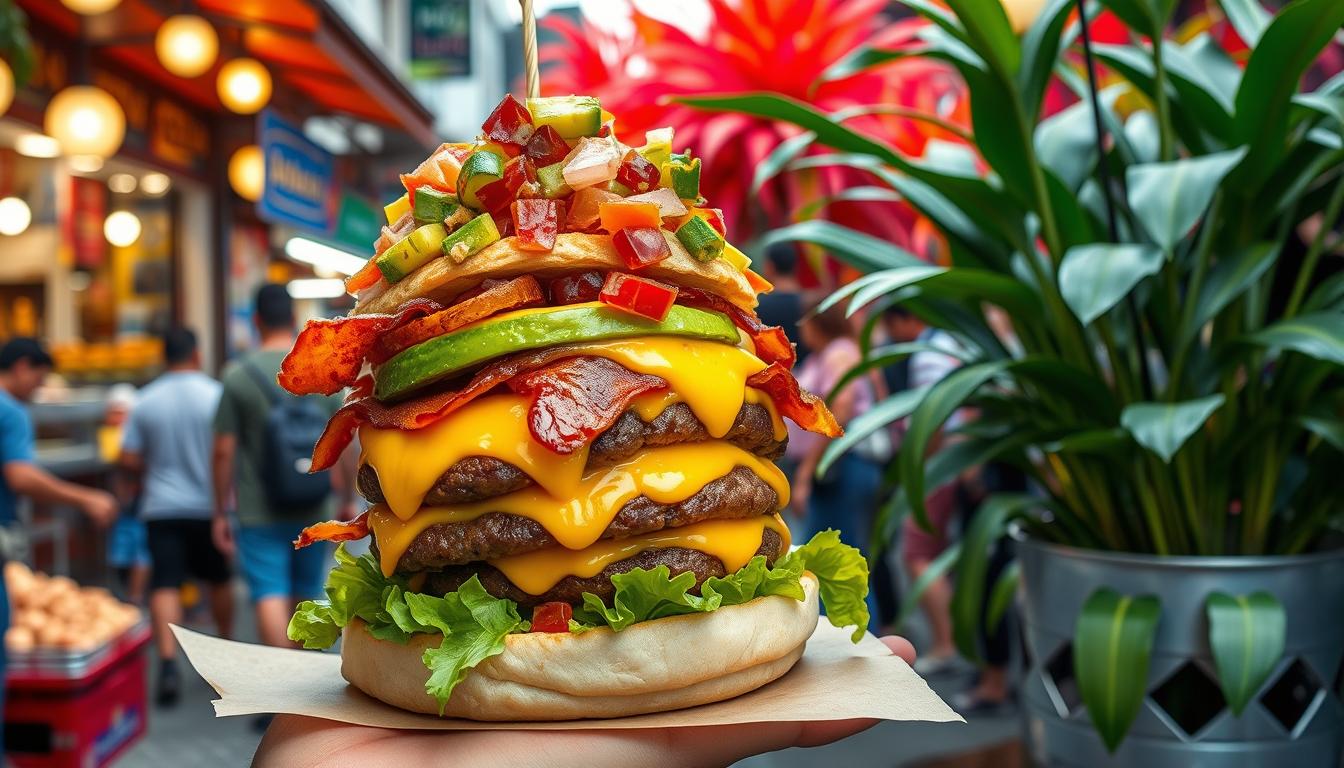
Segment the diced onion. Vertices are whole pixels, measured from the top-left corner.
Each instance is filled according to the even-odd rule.
[[[562,175],[566,183],[575,190],[607,182],[615,178],[625,150],[610,139],[583,137],[571,154],[562,170]]]
[[[672,188],[661,187],[644,193],[630,196],[624,199],[631,202],[651,202],[658,206],[662,218],[685,216],[689,211]]]

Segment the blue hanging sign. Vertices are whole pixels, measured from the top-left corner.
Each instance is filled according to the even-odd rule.
[[[321,234],[331,230],[334,212],[334,162],[329,153],[306,138],[300,130],[268,108],[262,112],[258,122],[259,144],[265,160],[265,182],[263,194],[257,205],[258,214],[263,220]]]

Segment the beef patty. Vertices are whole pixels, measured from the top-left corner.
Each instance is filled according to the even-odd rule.
[[[686,404],[678,403],[666,409],[651,422],[645,422],[631,410],[624,413],[613,426],[597,437],[591,446],[587,466],[593,468],[612,465],[629,458],[644,448],[710,440],[710,436]],[[514,465],[498,459],[486,457],[468,457],[453,464],[441,475],[423,501],[430,506],[469,503],[516,491],[533,484],[531,478]],[[722,439],[767,459],[775,459],[783,454],[787,441],[775,439],[773,420],[765,407],[757,404],[744,404],[730,430]],[[358,472],[358,490],[370,503],[381,503],[385,501],[375,469],[363,464]]]
[[[736,467],[729,473],[709,483],[686,500],[673,504],[659,504],[642,495],[626,503],[605,530],[601,539],[619,539],[713,519],[744,519],[777,512],[780,500],[772,487],[747,467]],[[490,513],[466,522],[434,524],[428,527],[413,540],[398,563],[397,572],[413,573],[525,553],[559,544],[540,524],[526,517],[503,513]]]
[[[542,595],[531,595],[513,584],[498,570],[484,563],[471,563],[429,573],[425,583],[418,591],[440,595],[456,590],[473,575],[478,575],[483,586],[492,596],[513,600],[524,608],[555,601],[579,604],[585,591],[594,594],[610,606],[614,592],[611,576],[639,568],[650,569],[666,564],[672,577],[687,572],[694,573],[696,580],[695,594],[699,594],[699,587],[708,578],[726,576],[726,570],[721,560],[697,550],[681,548],[653,548],[607,566],[598,574],[588,578],[567,576]],[[776,531],[766,528],[763,533],[761,544],[755,554],[765,556],[770,565],[783,553],[783,539]]]

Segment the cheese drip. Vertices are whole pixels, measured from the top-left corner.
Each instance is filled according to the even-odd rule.
[[[702,552],[722,561],[726,573],[733,573],[745,566],[760,548],[764,531],[768,528],[780,534],[786,550],[790,542],[790,533],[778,514],[747,519],[713,520],[618,540],[601,540],[589,547],[578,551],[555,547],[489,561],[515,585],[532,596],[544,594],[567,576],[586,578],[597,575],[608,566],[653,548],[684,548]]]
[[[405,520],[381,504],[371,509],[368,523],[377,541],[384,573],[390,576],[408,546],[425,529],[435,524],[467,522],[490,512],[513,514],[535,520],[565,548],[579,551],[596,543],[624,504],[642,495],[659,504],[675,504],[686,500],[713,481],[741,466],[748,468],[773,488],[778,496],[780,509],[789,503],[788,480],[774,464],[728,443],[716,441],[660,447],[646,450],[620,464],[587,472],[581,479],[574,493],[557,497],[536,486],[471,504],[423,508]]]
[[[631,402],[630,409],[645,422],[651,422],[669,407],[685,401],[679,392],[671,389],[643,394]],[[775,440],[783,440],[788,434],[787,426],[780,417],[773,401],[767,394],[749,386],[744,393],[743,403],[761,405],[769,413],[773,427]]]

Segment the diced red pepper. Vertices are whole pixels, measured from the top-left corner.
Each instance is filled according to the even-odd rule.
[[[510,237],[515,234],[514,225],[511,214],[507,208],[506,209],[496,212],[490,214],[495,223],[501,239]]]
[[[660,322],[665,319],[676,300],[679,290],[674,286],[624,273],[613,272],[608,274],[599,296],[601,302],[614,308]]]
[[[482,126],[483,133],[490,139],[501,144],[520,146],[526,144],[533,134],[532,116],[525,106],[510,94],[506,94],[504,98],[486,120]]]
[[[377,266],[375,259],[369,259],[367,263],[355,274],[346,279],[345,284],[346,293],[353,294],[376,285],[383,277],[381,270]]]
[[[717,208],[701,208],[697,207],[690,210],[691,215],[698,216],[704,219],[722,236],[726,238],[726,228],[723,217],[722,210]]]
[[[626,155],[617,171],[616,181],[622,184],[636,193],[643,193],[657,188],[660,182],[661,170],[638,153],[632,150]]]
[[[763,293],[770,293],[773,289],[773,284],[752,270],[748,269],[743,272],[745,278],[752,290],[758,294]]]
[[[618,230],[612,237],[613,246],[629,269],[637,270],[662,261],[671,255],[671,250],[659,227],[628,227]]]
[[[523,250],[534,251],[549,251],[554,248],[558,231],[558,201],[543,199],[519,199],[512,204],[512,218],[518,247]]]
[[[529,186],[536,187],[536,166],[527,156],[519,156],[509,161],[505,166],[503,177],[480,188],[476,195],[487,212],[494,214],[507,210],[513,201],[522,197],[535,197],[533,191]]]
[[[548,602],[537,606],[534,610],[531,622],[531,631],[536,632],[556,633],[569,632],[569,624],[573,614],[572,607],[569,603],[561,602]]]
[[[566,141],[552,125],[544,125],[536,130],[525,146],[524,152],[539,167],[544,167],[563,161],[572,149]]]
[[[599,203],[599,216],[602,228],[611,234],[629,227],[659,227],[661,223],[660,208],[653,202],[632,202],[622,199],[617,199]]]
[[[548,283],[548,293],[552,305],[566,305],[596,301],[603,287],[605,277],[603,273],[595,271],[590,271],[567,275],[553,279]]]

